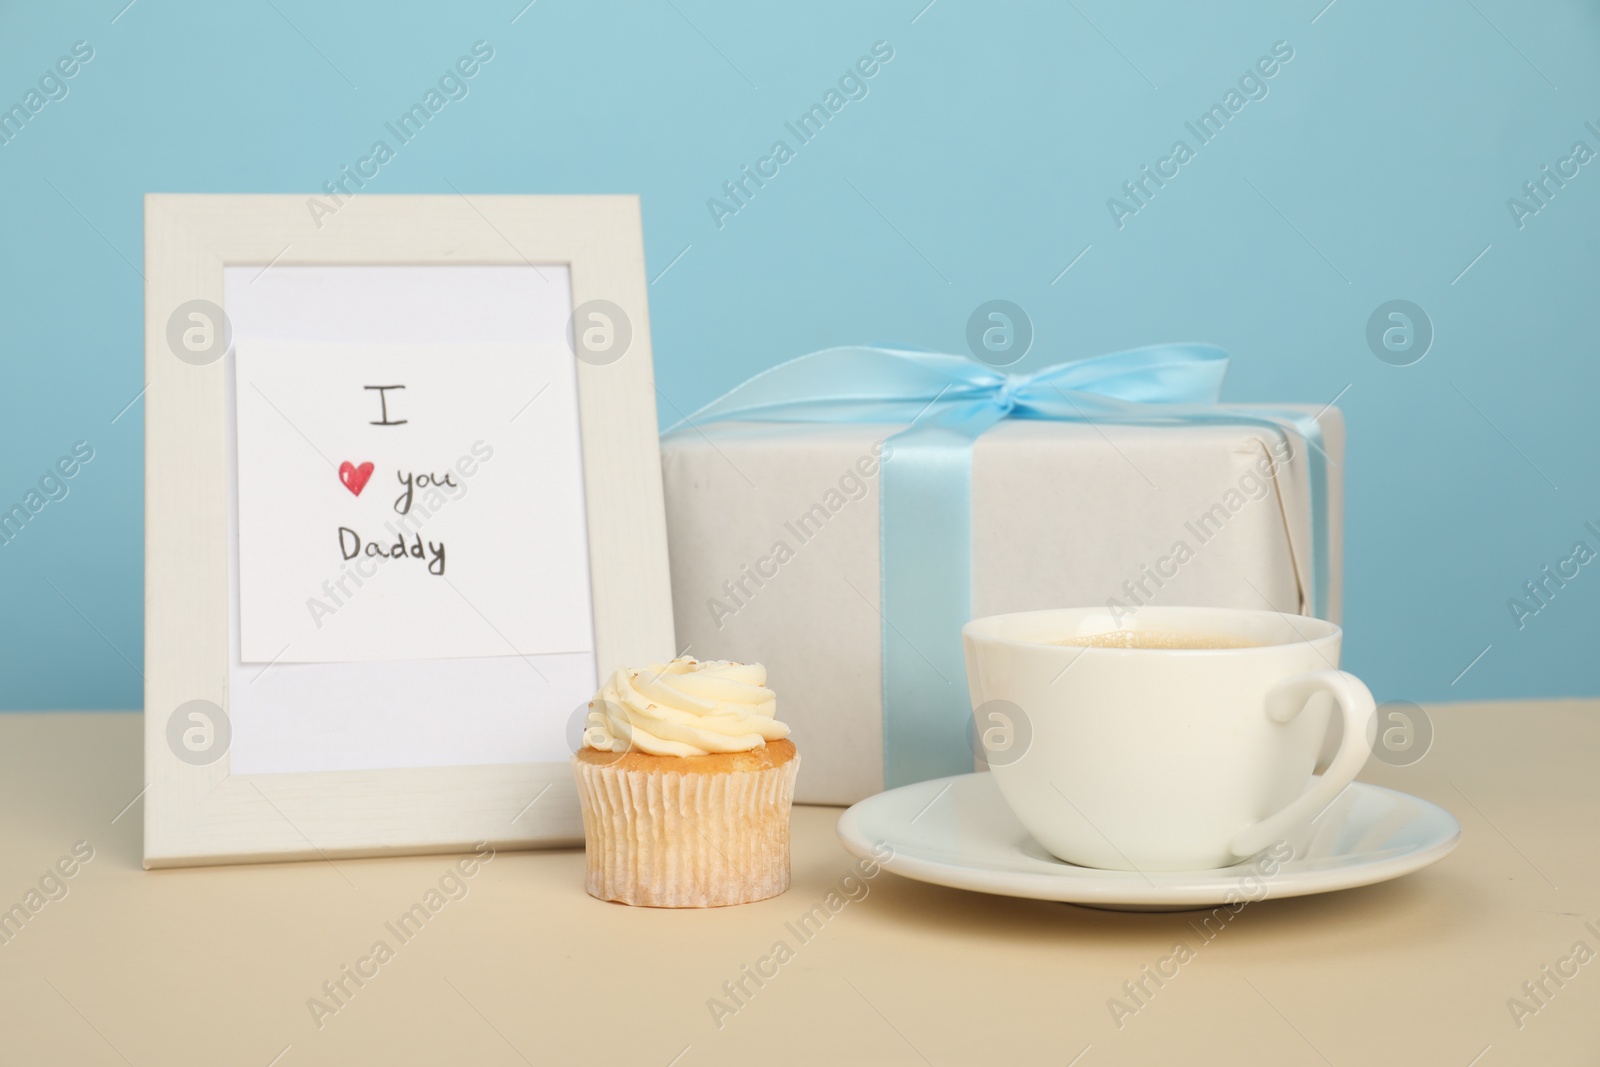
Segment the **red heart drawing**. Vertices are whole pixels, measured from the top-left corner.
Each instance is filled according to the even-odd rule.
[[[345,460],[339,467],[339,478],[343,485],[353,494],[359,496],[374,470],[374,465],[371,461],[363,463],[358,467]]]

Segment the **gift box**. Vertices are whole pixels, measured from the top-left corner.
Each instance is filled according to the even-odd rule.
[[[1254,406],[1210,408],[1205,418],[1165,423],[1004,419],[984,429],[970,445],[970,617],[1050,607],[1105,605],[1113,614],[1146,604],[1227,606],[1339,617],[1342,419],[1336,408],[1279,406],[1270,410],[1316,428],[1310,437],[1279,429]],[[688,655],[762,662],[804,762],[795,793],[801,803],[849,804],[885,789],[885,636],[905,656],[915,655],[912,620],[884,619],[884,551],[918,552],[916,532],[897,519],[901,550],[882,544],[880,502],[885,475],[900,460],[894,440],[904,423],[701,421],[663,437],[662,450],[676,632]],[[965,676],[929,654],[926,668],[965,696]],[[975,753],[964,748],[961,769],[979,765]],[[949,576],[930,572],[917,579],[940,584]]]

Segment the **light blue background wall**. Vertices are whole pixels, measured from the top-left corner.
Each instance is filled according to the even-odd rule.
[[[959,352],[970,310],[995,296],[1022,304],[1038,333],[1023,369],[1162,339],[1210,339],[1234,353],[1228,400],[1339,402],[1348,417],[1347,661],[1386,700],[1599,694],[1600,564],[1590,564],[1519,632],[1505,602],[1600,524],[1595,303],[1600,263],[1600,161],[1590,164],[1519,230],[1505,201],[1600,124],[1600,16],[1594,4],[1456,0],[1388,6],[1360,0],[1194,5],[1178,3],[978,4],[963,0],[793,4],[781,11],[698,0],[599,3],[395,4],[257,0],[225,5],[99,0],[72,5],[8,4],[0,13],[0,103],[10,106],[79,39],[95,57],[0,153],[4,254],[0,258],[0,503],[9,506],[80,439],[96,457],[0,554],[0,706],[137,707],[142,697],[142,402],[112,421],[142,389],[141,197],[146,191],[311,192],[354,160],[476,40],[489,42],[495,59],[369,186],[371,192],[640,192],[651,277],[651,309],[660,388],[684,412],[776,361],[836,342],[893,340]],[[705,204],[880,39],[895,58],[748,206],[718,228]],[[1120,231],[1105,202],[1175,139],[1280,39],[1295,56],[1209,146]],[[1364,341],[1368,314],[1392,297],[1420,303],[1438,332],[1428,357],[1407,368],[1381,363]]]

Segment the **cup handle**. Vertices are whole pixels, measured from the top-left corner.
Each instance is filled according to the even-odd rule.
[[[1248,858],[1284,837],[1288,831],[1318,816],[1355,778],[1371,754],[1371,741],[1366,734],[1377,706],[1366,684],[1344,670],[1326,670],[1292,677],[1277,684],[1267,694],[1264,711],[1274,722],[1287,723],[1300,714],[1314,694],[1325,691],[1333,697],[1343,716],[1343,737],[1338,750],[1325,772],[1298,797],[1279,812],[1240,830],[1230,842],[1230,850],[1239,858]]]

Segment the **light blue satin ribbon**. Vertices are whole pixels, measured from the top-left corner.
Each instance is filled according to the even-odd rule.
[[[1317,419],[1297,411],[1215,409],[1229,356],[1213,345],[1183,343],[1158,345],[1047,367],[1031,374],[1010,375],[964,357],[879,347],[839,346],[796,358],[749,379],[666,431],[723,421],[910,424],[887,440],[880,490],[880,531],[884,760],[886,787],[971,771],[973,757],[967,734],[970,715],[959,629],[971,618],[971,468],[973,443],[985,430],[1005,418],[1152,424],[1240,423],[1296,434],[1310,446],[1312,613],[1325,611],[1328,585],[1326,456]]]

